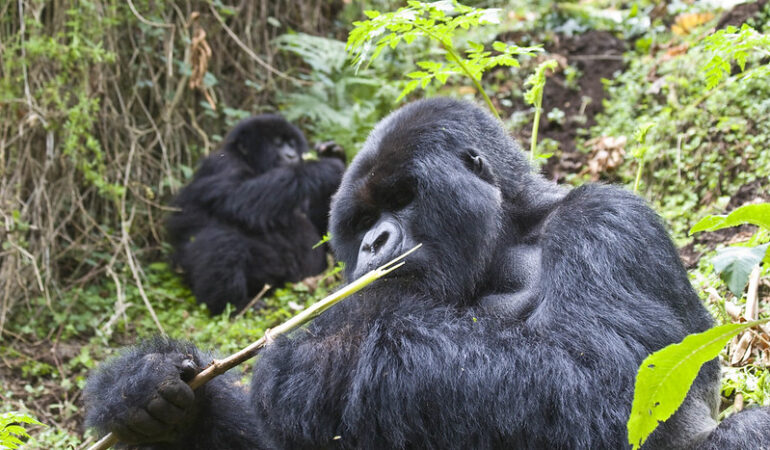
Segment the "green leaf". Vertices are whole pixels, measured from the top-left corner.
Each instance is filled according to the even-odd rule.
[[[710,260],[714,267],[733,294],[740,298],[742,295],[750,274],[754,267],[760,263],[767,252],[770,243],[753,247],[729,247],[717,250],[717,254]]]
[[[728,215],[711,215],[703,218],[690,229],[689,234],[691,235],[700,231],[712,231],[744,224],[752,224],[766,229],[770,229],[770,203],[762,203],[760,204],[752,204],[743,206],[735,210]]]
[[[740,332],[770,319],[739,324],[729,324],[713,328],[704,332],[686,336],[682,342],[670,345],[650,355],[642,362],[637,375],[633,402],[630,416],[627,424],[629,443],[637,450],[661,422],[667,420],[679,407],[684,400],[701,366],[716,357],[731,338]]]
[[[495,41],[492,45],[493,49],[499,52],[505,52],[508,46],[504,43],[500,41]]]
[[[555,70],[559,63],[555,60],[548,60],[539,64],[534,73],[525,80],[525,85],[533,86],[524,94],[524,97],[526,102],[539,108],[542,102],[542,95],[545,84],[545,77],[547,69]]]
[[[419,80],[411,80],[413,81],[408,82],[396,100],[397,103],[399,101],[411,92],[418,86]]]
[[[409,78],[417,78],[419,79],[424,77],[429,76],[429,73],[422,71],[417,71],[409,73],[406,76]]]

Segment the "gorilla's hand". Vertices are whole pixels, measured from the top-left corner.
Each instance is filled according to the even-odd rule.
[[[317,143],[314,148],[319,157],[324,157],[335,158],[340,159],[344,164],[346,161],[346,155],[344,150],[342,146],[333,141],[327,141],[325,142]]]
[[[88,380],[85,392],[85,399],[87,411],[87,425],[95,427],[101,432],[114,432],[121,442],[132,444],[175,440],[193,424],[197,415],[196,396],[186,382],[193,378],[199,370],[199,362],[192,347],[181,343],[160,339],[131,349],[117,359],[104,366]]]

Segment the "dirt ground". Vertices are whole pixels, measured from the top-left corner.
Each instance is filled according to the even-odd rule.
[[[724,14],[718,23],[717,29],[721,29],[730,26],[740,27],[745,22],[756,15],[763,10],[770,0],[758,0],[757,2],[751,3],[746,3],[738,5],[728,12]]]
[[[538,137],[540,142],[544,139],[551,139],[559,143],[559,152],[549,159],[543,170],[546,176],[550,179],[561,181],[566,174],[578,172],[586,165],[586,155],[577,151],[575,139],[596,123],[595,116],[602,111],[602,100],[607,96],[601,79],[612,79],[624,66],[622,55],[627,49],[627,43],[606,31],[590,31],[584,34],[571,36],[557,35],[545,47],[547,54],[544,59],[556,59],[560,66],[556,73],[548,75],[543,96],[543,114],[540,121]],[[509,108],[502,107],[502,114],[507,117],[517,111],[527,111],[532,107],[518,100]],[[560,122],[549,120],[546,115],[555,108],[561,110],[565,115]],[[576,68],[579,72],[577,79],[570,84],[565,69],[569,66]],[[519,141],[525,143],[530,140],[530,128],[519,131],[516,136]],[[517,36],[502,36],[503,41],[507,38],[515,40]]]

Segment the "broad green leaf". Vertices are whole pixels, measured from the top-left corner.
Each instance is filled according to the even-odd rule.
[[[682,342],[670,345],[650,355],[642,362],[637,375],[633,402],[630,416],[627,424],[629,443],[637,450],[661,422],[667,420],[679,407],[685,398],[702,365],[716,357],[731,338],[740,332],[770,319],[760,321],[722,325],[703,332],[686,336]]]
[[[764,258],[770,244],[765,244],[754,247],[730,247],[719,249],[711,261],[716,271],[720,273],[723,280],[733,294],[740,298],[742,295],[750,274],[754,267],[760,263]]]
[[[737,226],[745,223],[756,225],[763,228],[770,229],[770,203],[763,203],[759,204],[752,204],[743,206],[735,210],[728,215],[711,215],[703,218],[690,229],[689,234],[691,235],[697,232],[704,231],[713,231],[729,227]]]

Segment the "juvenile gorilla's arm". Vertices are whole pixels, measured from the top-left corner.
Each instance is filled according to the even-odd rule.
[[[289,166],[281,166],[270,170],[262,174],[245,180],[220,176],[213,176],[200,180],[200,185],[206,187],[199,190],[198,201],[207,207],[211,214],[239,224],[249,230],[263,230],[269,225],[288,220],[297,209],[303,207],[307,196],[308,182],[297,167]]]
[[[253,414],[249,409],[245,392],[236,386],[234,376],[220,376],[193,392],[185,382],[212,359],[200,352],[191,344],[156,337],[126,350],[118,357],[104,364],[89,379],[84,394],[87,413],[86,426],[95,428],[102,434],[113,431],[123,444],[148,444],[142,448],[164,449],[259,448],[255,437],[259,430]]]
[[[277,167],[257,176],[245,179],[219,174],[215,174],[202,178],[196,182],[201,188],[197,190],[197,201],[205,205],[213,215],[226,218],[252,230],[262,230],[269,226],[290,219],[298,210],[308,215],[308,202],[322,195],[330,196],[338,185],[344,168],[339,160],[324,158],[324,160],[312,162],[297,166],[285,166]]]
[[[329,206],[332,195],[335,193],[340,184],[345,167],[343,161],[337,158],[321,157],[318,161],[306,162],[303,170],[309,184],[308,191],[313,194],[310,200],[308,216],[321,236],[328,230]]]

